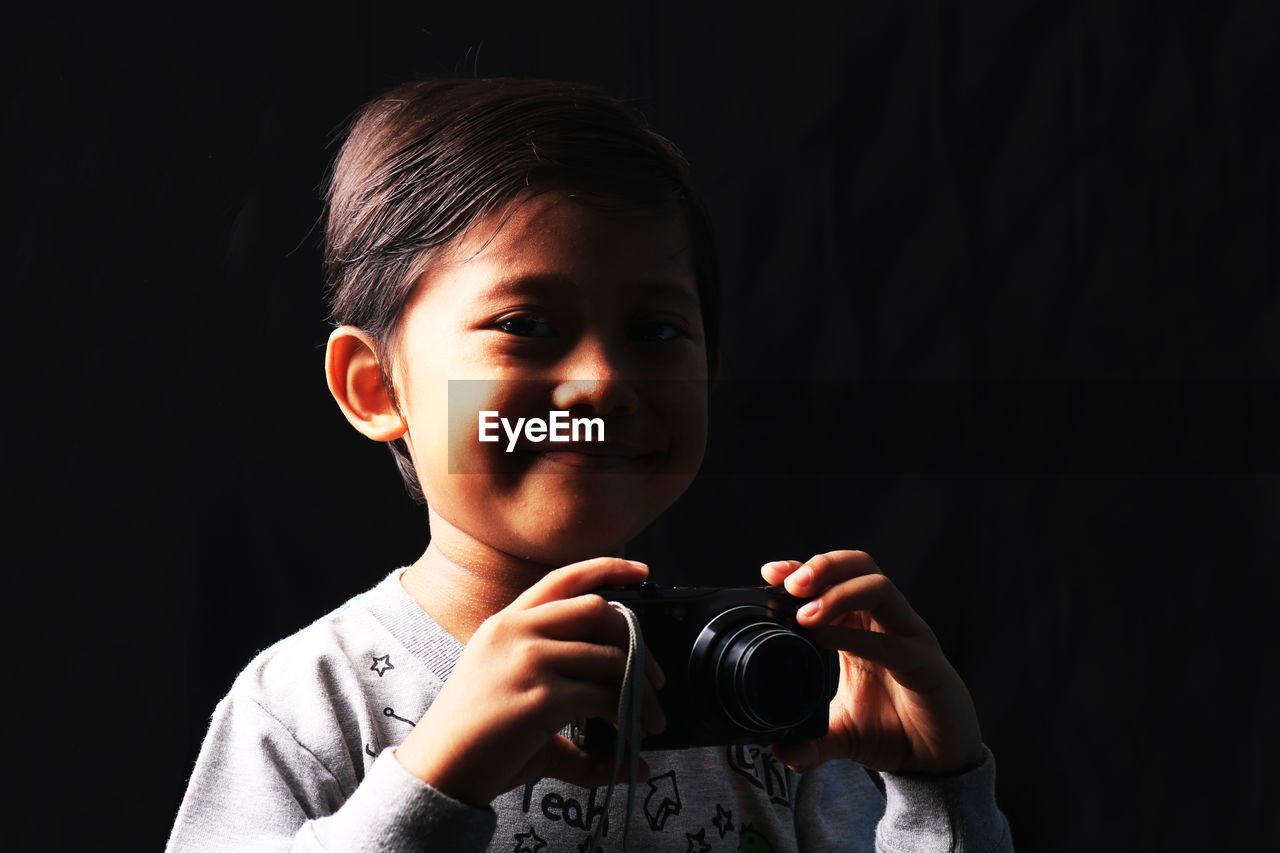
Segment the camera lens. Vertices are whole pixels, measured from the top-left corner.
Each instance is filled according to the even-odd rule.
[[[706,661],[715,686],[714,692],[725,715],[742,729],[754,732],[770,732],[798,725],[826,703],[826,671],[820,652],[806,639],[776,622],[758,618],[755,613],[729,611],[712,622],[703,633]],[[739,611],[751,611],[755,608],[740,608]]]

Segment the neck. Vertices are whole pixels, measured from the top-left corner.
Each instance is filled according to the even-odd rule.
[[[512,603],[517,597],[554,567],[524,560],[493,548],[463,533],[430,510],[431,541],[424,553],[401,577],[402,586],[434,620],[461,642],[466,643],[485,619]]]

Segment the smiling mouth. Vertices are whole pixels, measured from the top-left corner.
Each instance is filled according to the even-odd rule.
[[[516,447],[517,452],[538,457],[557,464],[575,468],[605,470],[637,467],[647,462],[652,454],[645,452],[633,447],[594,444],[590,445],[545,445],[523,444]]]

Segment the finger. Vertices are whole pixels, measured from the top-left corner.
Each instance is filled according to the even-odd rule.
[[[614,647],[576,642],[547,643],[549,648],[542,652],[550,670],[558,681],[560,694],[557,698],[557,707],[572,711],[578,716],[602,716],[615,721],[627,668],[627,653]],[[654,687],[648,679],[642,676],[633,689],[641,691],[640,725],[647,734],[665,730],[666,718]],[[600,712],[600,696],[592,688],[603,690],[604,700],[608,705],[608,714]],[[587,702],[593,703],[590,709],[586,706]],[[580,689],[589,684],[588,690]]]
[[[796,619],[803,627],[812,628],[834,624],[843,616],[858,611],[866,611],[871,618],[889,632],[910,635],[931,635],[931,631],[923,620],[911,607],[900,591],[883,574],[870,574],[851,578],[825,590],[822,594],[799,608]]]
[[[815,630],[811,635],[815,643],[826,648],[847,652],[857,657],[878,665],[889,671],[897,682],[910,690],[926,692],[938,683],[937,668],[931,666],[940,655],[940,650],[916,637],[901,637],[880,632],[840,627],[828,627]]]
[[[550,601],[523,612],[515,618],[524,622],[526,627],[539,634],[552,639],[569,640],[583,640],[610,645],[625,649],[629,644],[629,629],[626,621],[620,612],[599,595],[585,594],[571,598]]]
[[[803,565],[800,561],[792,560],[781,560],[769,562],[763,565],[760,571],[766,582],[771,585],[781,585],[790,574]]]
[[[557,643],[543,647],[540,651],[554,661],[553,666],[563,675],[609,685],[620,690],[627,671],[629,631],[625,620],[617,610],[597,595],[586,595],[573,599],[551,602],[528,612],[546,621],[546,636]],[[644,692],[642,703],[642,725],[647,733],[662,731],[667,723],[656,693],[666,682],[666,677],[654,658],[645,650],[641,683]],[[576,635],[584,639],[571,639]]]
[[[608,716],[616,720],[616,707],[627,671],[627,653],[615,647],[576,642],[560,642],[547,651],[554,672],[566,678],[595,684],[611,690],[615,711]],[[666,718],[652,680],[643,675],[635,688],[642,691],[641,726],[646,733],[656,733],[665,730]]]
[[[549,602],[529,612],[536,621],[535,627],[546,636],[557,639],[582,639],[616,646],[624,650],[630,646],[630,626],[621,612],[607,600],[598,594],[589,593],[575,598]],[[666,676],[660,665],[646,648],[643,666],[646,678],[659,690],[666,685]]]
[[[625,674],[627,653],[613,646],[577,641],[542,641],[537,654],[544,656],[550,670],[565,677],[613,687],[615,691],[620,687]]]
[[[512,606],[518,608],[529,608],[551,601],[578,596],[604,586],[623,586],[641,583],[648,575],[648,567],[644,563],[609,557],[602,557],[576,563],[551,571],[517,598]]]
[[[854,577],[882,573],[869,555],[862,551],[844,550],[816,555],[787,574],[784,585],[788,592],[799,597],[813,596],[834,585]]]
[[[820,764],[825,760],[819,748],[820,741],[806,741],[795,743],[774,743],[771,748],[774,758],[786,765],[796,772],[808,772]]]
[[[538,726],[548,734],[559,731],[574,720],[598,717],[616,724],[619,710],[619,683],[605,683],[557,673],[547,678],[536,693],[531,694],[534,718]]]
[[[612,646],[590,646],[578,643],[565,643],[560,653],[568,655],[562,672],[609,685],[620,694],[627,673],[629,652],[625,649]],[[666,717],[657,693],[665,681],[665,676],[652,657],[646,652],[643,661],[643,669],[633,689],[642,691],[641,701],[640,724],[646,734],[661,732],[666,728]]]

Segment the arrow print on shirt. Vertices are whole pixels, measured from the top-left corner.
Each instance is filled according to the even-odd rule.
[[[648,780],[650,791],[645,800],[644,805],[645,816],[651,828],[655,831],[662,831],[669,817],[681,812],[681,803],[676,783],[674,770]]]

